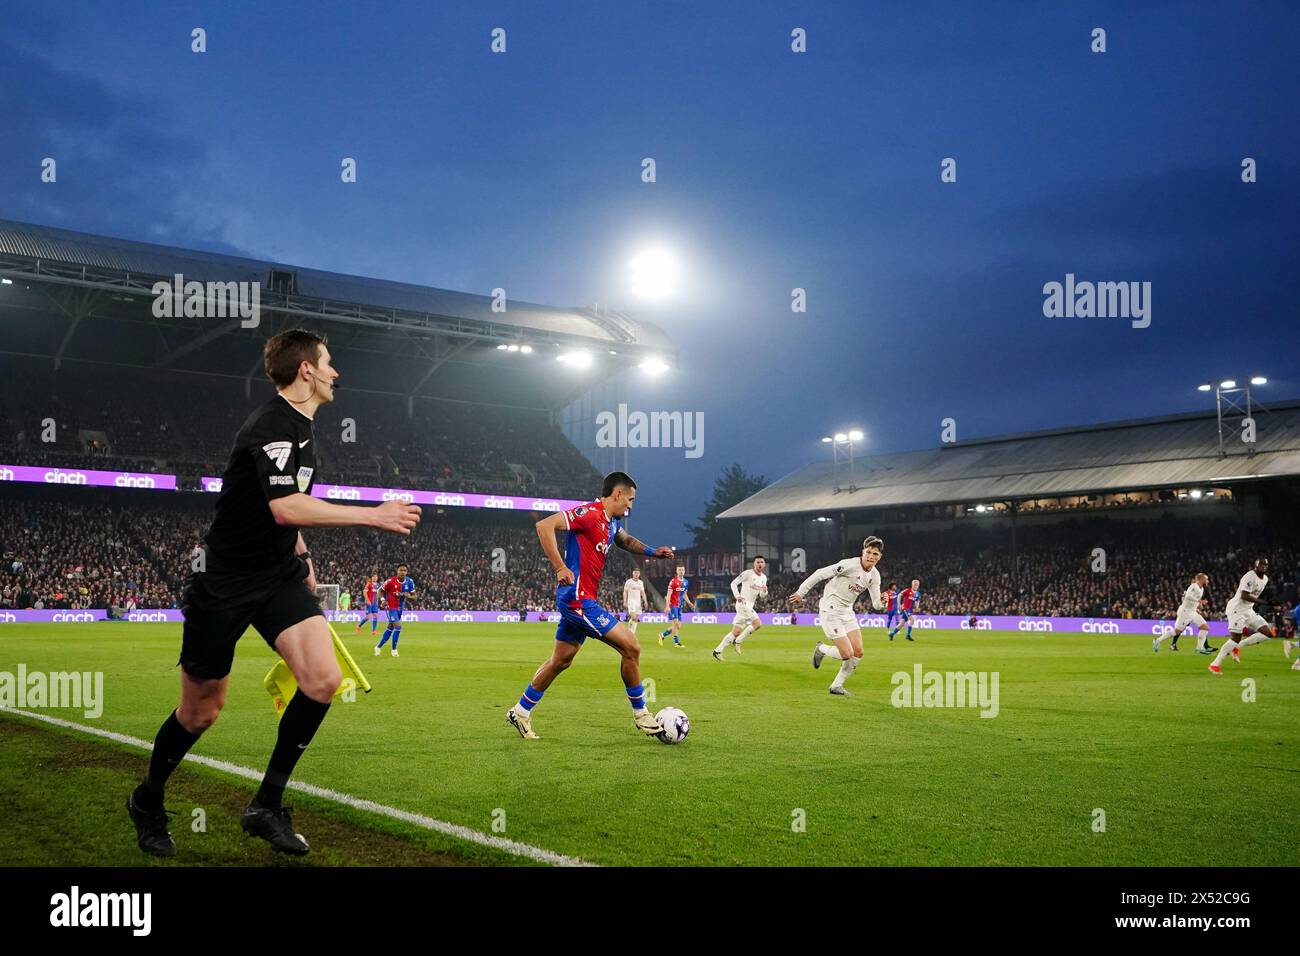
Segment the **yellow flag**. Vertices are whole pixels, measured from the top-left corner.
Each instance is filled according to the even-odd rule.
[[[281,717],[297,689],[297,682],[286,662],[279,658],[264,678],[264,686],[271,698],[277,717]],[[343,679],[335,696],[339,697],[350,690],[360,689],[369,694],[372,688],[368,680],[331,624],[330,628],[336,659],[339,664]]]

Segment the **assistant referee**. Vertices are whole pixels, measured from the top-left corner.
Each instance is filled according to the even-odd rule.
[[[337,377],[324,336],[298,328],[272,337],[264,347],[264,367],[278,394],[250,414],[237,435],[210,526],[183,595],[184,626],[180,658],[181,702],[157,732],[147,775],[126,801],[142,851],[158,856],[175,856],[177,847],[167,827],[163,790],[170,774],[219,715],[226,698],[236,643],[250,624],[288,665],[299,684],[279,723],[277,741],[258,792],[241,816],[241,827],[285,852],[302,855],[310,851],[307,841],[293,830],[288,809],[282,806],[282,793],[296,764],[324,718],[342,679],[328,626],[315,593],[315,575],[300,527],[371,527],[407,536],[419,522],[421,508],[396,499],[374,507],[331,504],[309,495],[315,476],[314,412],[332,400]]]

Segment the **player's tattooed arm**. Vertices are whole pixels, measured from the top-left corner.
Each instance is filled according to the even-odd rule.
[[[651,551],[650,547],[621,528],[615,536],[615,544],[623,550],[633,554],[644,555]],[[653,550],[653,556],[665,558],[673,557],[672,549],[667,547],[660,547]]]

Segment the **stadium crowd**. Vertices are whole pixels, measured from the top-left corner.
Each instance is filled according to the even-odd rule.
[[[1061,523],[1022,531],[1014,561],[1005,535],[989,529],[955,547],[953,536],[933,533],[888,536],[882,578],[905,588],[913,577],[922,581],[921,613],[1170,618],[1192,574],[1203,570],[1210,576],[1208,616],[1217,620],[1238,579],[1259,552],[1271,557],[1271,601],[1293,605],[1300,573],[1300,548],[1261,536],[1247,553],[1216,542],[1229,540],[1225,528],[1212,522],[1129,522],[1112,520]],[[41,490],[44,496],[7,494],[0,498],[0,606],[11,608],[176,607],[195,551],[211,517],[212,497],[84,489]],[[399,538],[364,529],[318,529],[305,533],[316,563],[318,584],[335,584],[352,593],[355,606],[370,572],[383,581],[405,562],[418,585],[413,607],[455,610],[552,610],[555,576],[540,552],[530,515],[429,509],[415,535]],[[623,610],[622,585],[633,567],[633,557],[614,550],[602,581],[601,600],[610,609]],[[779,570],[774,559],[769,569],[769,596],[759,609],[786,610],[789,595],[806,575]],[[692,577],[691,593],[729,593],[730,575]],[[668,573],[645,573],[654,607],[661,607]],[[1097,547],[1105,550],[1105,571],[1094,570]]]

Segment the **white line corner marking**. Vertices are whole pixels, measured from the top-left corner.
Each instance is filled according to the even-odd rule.
[[[590,867],[596,864],[462,826],[292,779],[287,788],[357,809],[409,823],[415,826],[540,862],[563,867]],[[152,744],[142,739],[77,723],[48,715],[7,707],[0,707],[0,714],[9,713],[129,745],[147,751],[152,751]],[[261,781],[263,774],[250,768],[200,755],[188,754],[185,760],[257,782]]]

